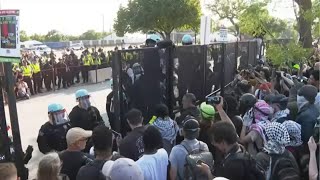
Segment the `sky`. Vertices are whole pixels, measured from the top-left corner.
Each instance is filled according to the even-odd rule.
[[[65,34],[74,35],[79,35],[88,30],[94,30],[102,32],[104,22],[104,29],[107,33],[112,29],[113,23],[120,4],[126,5],[128,0],[0,0],[0,9],[20,9],[20,30],[25,30],[29,36],[35,33],[46,34],[49,30],[55,29]],[[285,19],[289,18],[293,19],[294,15],[291,6],[291,0],[278,0],[278,3],[269,6],[269,10],[272,15]],[[202,4],[209,0],[201,0]]]
[[[1,9],[20,9],[20,30],[25,30],[29,36],[30,35],[35,33],[46,34],[49,30],[55,29],[66,34],[79,35],[86,31],[91,29],[102,32],[103,30],[103,21],[105,31],[108,32],[112,27],[118,9],[121,3],[126,4],[128,0],[0,0]]]

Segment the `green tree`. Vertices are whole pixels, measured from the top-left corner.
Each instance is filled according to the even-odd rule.
[[[178,29],[184,27],[195,27],[200,26],[200,21],[201,9],[199,0],[137,0],[133,0],[128,2],[128,7],[120,7],[115,21],[114,28],[118,36],[124,35],[126,33],[131,33],[140,31],[145,33],[149,31],[154,31],[160,34],[164,39],[170,39],[170,34],[174,29]],[[197,30],[197,27],[192,29]]]
[[[78,39],[81,40],[97,40],[102,39],[106,36],[110,34],[109,32],[103,32],[105,33],[99,32],[97,32],[93,30],[89,30],[87,31],[81,35],[80,35]]]
[[[266,7],[267,3],[254,3],[247,7],[247,9],[243,11],[241,15],[239,17],[239,26],[241,30],[241,32],[246,33],[244,34],[256,35],[266,34],[267,37],[276,38],[280,38],[283,33],[288,27],[287,22],[271,16],[270,15]]]
[[[220,20],[227,19],[234,27],[236,31],[236,35],[238,35],[240,34],[240,30],[239,26],[237,22],[239,18],[239,17],[242,13],[248,6],[248,2],[244,0],[214,0],[216,1],[212,1],[212,2],[208,7],[213,13],[219,16]]]
[[[42,35],[38,34],[34,34],[29,37],[31,38],[29,39],[38,41],[43,42],[45,39],[46,38]]]
[[[54,42],[65,41],[67,40],[66,36],[59,32],[59,31],[56,30],[52,30],[48,32],[45,36],[45,41],[48,42]]]
[[[293,0],[298,4],[299,8],[299,11],[297,19],[298,23],[299,39],[299,40],[304,48],[311,48],[312,46],[312,32],[311,34],[312,28],[312,23],[314,19],[313,9],[312,8],[312,4],[311,0]]]
[[[30,36],[29,38],[26,32],[27,31],[22,30],[21,32],[20,30],[20,41],[22,42],[30,40]]]

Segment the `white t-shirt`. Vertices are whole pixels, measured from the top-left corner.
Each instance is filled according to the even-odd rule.
[[[144,154],[140,159],[136,161],[142,170],[144,175],[144,179],[149,180],[165,180],[168,178],[167,177],[168,155],[165,149],[161,148],[154,154]]]

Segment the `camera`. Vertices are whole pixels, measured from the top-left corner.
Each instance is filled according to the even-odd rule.
[[[208,104],[215,105],[220,104],[221,100],[221,97],[217,96],[210,96],[206,98],[206,104]]]

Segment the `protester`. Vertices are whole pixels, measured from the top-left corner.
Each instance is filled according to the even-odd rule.
[[[270,103],[269,103],[271,107],[273,112],[273,116],[271,120],[271,122],[277,122],[282,123],[287,120],[290,119],[289,115],[291,110],[287,109],[288,98],[284,95],[280,94],[277,95],[271,95],[270,99]]]
[[[255,168],[255,162],[248,152],[246,152],[244,148],[237,143],[238,136],[235,129],[233,125],[225,121],[221,121],[214,124],[210,130],[210,135],[212,144],[221,151],[224,155],[224,160],[221,165],[217,166],[220,168],[215,169],[214,174],[212,174],[208,165],[209,164],[202,163],[198,165],[201,170],[206,173],[209,179],[213,179],[213,176],[229,178],[228,179],[232,180],[240,180],[257,179],[255,180],[262,179],[260,175]]]
[[[258,153],[263,147],[263,145],[266,140],[265,136],[264,131],[265,126],[269,123],[268,119],[272,112],[270,106],[264,101],[261,100],[256,103],[255,103],[254,107],[249,110],[243,117],[243,125],[240,137],[240,143],[246,145],[247,145],[248,152],[252,155],[254,155]]]
[[[310,77],[308,81],[309,84],[315,86],[317,88],[318,92],[316,97],[315,104],[317,107],[320,112],[320,87],[319,81],[320,71],[320,70],[314,70],[313,72],[312,70]]]
[[[176,137],[179,130],[179,128],[175,121],[172,120],[169,116],[169,112],[168,107],[164,104],[160,104],[156,106],[155,111],[155,120],[152,119],[149,123],[156,127],[160,132],[163,140],[163,144],[164,148],[168,153],[169,154],[172,148],[175,144]]]
[[[17,170],[14,164],[12,163],[0,163],[0,179],[5,180],[19,180],[18,176],[17,175]]]
[[[149,126],[144,132],[143,136],[144,152],[143,156],[137,161],[137,163],[143,172],[144,175],[144,179],[161,180],[165,180],[167,179],[168,169],[168,155],[165,149],[161,148],[162,146],[162,139],[161,134],[157,128],[153,126]]]
[[[60,174],[60,171],[62,163],[60,159],[58,154],[54,152],[50,153],[49,153],[42,157],[39,163],[37,175],[37,180],[67,180],[69,179],[66,175]]]
[[[319,111],[314,104],[316,95],[317,95],[317,89],[313,86],[309,85],[305,85],[299,90],[297,98],[297,103],[299,111],[298,114],[296,121],[298,123],[301,125],[301,137],[306,150],[307,148],[307,144],[309,139],[312,135],[314,126],[315,126],[317,119],[319,115]]]
[[[180,116],[176,120],[179,126],[183,124],[183,119],[184,121],[187,116],[191,116],[197,119],[197,121],[200,116],[200,112],[196,105],[196,99],[195,95],[191,93],[188,93],[184,95],[182,101],[183,109]]]
[[[144,151],[143,138],[143,134],[146,128],[142,125],[143,119],[141,111],[140,111],[136,109],[132,109],[127,113],[126,117],[129,125],[132,130],[120,143],[119,148],[120,155],[125,156],[123,157],[129,158],[135,161],[136,161],[143,155]]]
[[[286,149],[290,151],[296,159],[297,160],[299,160],[299,151],[301,144],[302,146],[301,133],[301,125],[297,123],[296,122],[291,120],[288,120],[282,123],[286,128],[289,134],[290,138],[290,141],[287,145],[286,143]]]
[[[78,105],[73,108],[69,115],[70,120],[72,128],[73,127],[79,127],[85,130],[92,130],[97,126],[100,124],[104,123],[99,111],[97,108],[91,105],[89,92],[88,91],[84,89],[79,89],[81,90],[76,91],[75,96],[78,103]]]
[[[66,138],[68,146],[68,148],[64,151],[62,151],[59,155],[60,158],[63,162],[61,173],[62,173],[68,176],[70,180],[76,180],[76,177],[80,168],[85,165],[91,162],[92,160],[88,155],[82,152],[81,151],[85,149],[88,138],[91,137],[92,133],[91,131],[85,131],[85,130],[81,128],[75,127],[76,128],[71,128],[67,133]]]
[[[209,150],[207,145],[203,142],[196,140],[199,136],[200,127],[198,121],[194,119],[189,119],[184,121],[182,133],[184,137],[184,139],[181,143],[181,144],[174,146],[170,154],[169,159],[171,163],[170,175],[170,179],[178,179],[182,180],[186,177],[185,176],[184,170],[186,162],[186,157],[190,154],[194,152],[208,152]]]
[[[318,164],[316,156],[317,145],[313,137],[310,137],[308,144],[310,153],[309,168],[309,180],[315,180],[319,179],[319,172],[317,164]]]
[[[300,180],[300,172],[299,167],[295,159],[291,153],[287,150],[286,150],[285,146],[290,143],[290,137],[288,132],[285,126],[281,124],[276,122],[272,122],[265,127],[265,131],[267,139],[266,143],[265,143],[263,151],[257,154],[256,158],[259,164],[264,168],[265,172],[268,172],[267,179],[278,179],[280,180],[286,177],[290,177],[291,179]],[[271,162],[271,168],[270,165],[270,160]]]
[[[137,164],[137,163],[130,159],[126,158],[119,158],[118,160],[114,161],[109,161],[105,163],[103,167],[102,172],[107,178],[109,180],[145,180],[143,179],[148,180],[144,178],[143,173],[141,169]]]
[[[66,149],[67,147],[66,136],[67,132],[70,128],[69,120],[67,116],[66,112],[62,105],[55,103],[48,105],[48,116],[49,120],[43,125],[41,126],[37,139],[38,146],[40,151],[44,154],[45,154],[52,151],[61,151]]]
[[[198,140],[199,140],[207,144],[210,152],[213,154],[214,154],[214,148],[209,138],[209,130],[211,127],[213,123],[215,114],[215,110],[213,106],[208,104],[205,103],[207,102],[203,102],[200,106],[200,113],[201,117],[200,124],[200,130]]]
[[[112,149],[113,137],[112,132],[109,128],[104,125],[100,125],[96,127],[95,127],[92,133],[92,140],[94,148],[95,160],[84,166],[79,170],[76,180],[96,180],[105,179],[104,175],[101,172],[102,168],[107,161],[111,160],[115,160],[115,158],[112,154]]]

